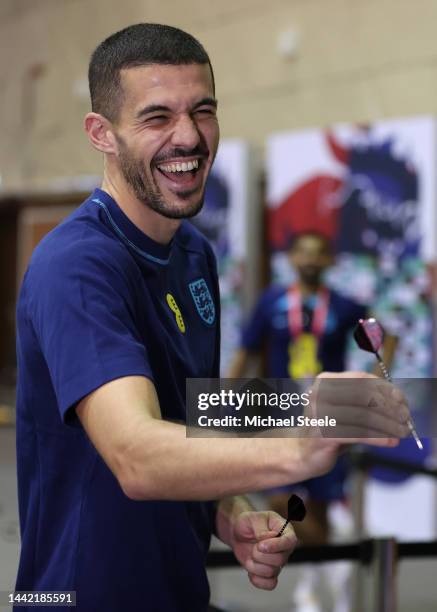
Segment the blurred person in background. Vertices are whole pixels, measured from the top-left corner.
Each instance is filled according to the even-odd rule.
[[[261,356],[263,349],[267,349],[267,376],[273,378],[292,378],[305,389],[320,371],[340,372],[345,369],[345,359],[348,339],[359,319],[366,317],[366,308],[327,288],[324,282],[324,274],[334,262],[331,242],[323,235],[316,232],[305,232],[295,236],[288,251],[289,260],[296,276],[296,282],[289,286],[271,285],[261,295],[242,333],[241,348],[237,351],[229,372],[229,377],[241,379]],[[335,502],[346,502],[345,486],[348,470],[346,458],[340,458],[330,473],[289,487],[282,487],[266,492],[269,507],[276,512],[284,513],[291,490],[300,493],[305,500],[307,515],[304,521],[295,525],[296,534],[303,545],[327,544],[330,534],[329,508]],[[319,568],[305,567],[293,596],[293,608],[302,612],[315,612],[322,609],[315,590]],[[329,584],[332,588],[337,610],[346,612],[348,604],[346,585],[349,572],[338,565],[338,572],[334,572],[331,565]],[[346,511],[341,514],[340,522],[344,522],[348,515]]]

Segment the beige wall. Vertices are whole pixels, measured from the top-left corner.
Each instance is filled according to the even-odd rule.
[[[57,177],[100,173],[101,159],[88,145],[82,130],[82,117],[88,109],[88,99],[79,93],[84,82],[90,52],[106,35],[131,23],[149,20],[177,25],[195,34],[209,50],[215,68],[223,137],[245,137],[261,148],[266,136],[273,131],[348,121],[437,112],[437,0],[208,0],[0,0],[0,37],[2,48],[0,56],[0,169],[4,188],[12,189],[45,185]],[[301,34],[300,50],[294,60],[283,59],[276,51],[279,32],[290,28],[296,28]]]

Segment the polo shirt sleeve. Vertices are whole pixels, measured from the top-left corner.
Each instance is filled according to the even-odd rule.
[[[88,249],[84,244],[84,254],[67,249],[46,261],[35,263],[29,304],[30,316],[40,348],[46,361],[57,400],[61,418],[67,423],[76,421],[75,406],[82,398],[111,380],[126,376],[144,376],[153,379],[146,347],[140,337],[136,320],[135,279],[129,259],[121,253],[106,252],[104,248]]]
[[[270,320],[270,314],[271,292],[269,288],[262,293],[255,306],[255,307],[242,331],[241,347],[249,351],[257,351],[261,349],[264,340],[268,332]]]

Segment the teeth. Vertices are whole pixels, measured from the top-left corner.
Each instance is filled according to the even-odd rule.
[[[192,161],[180,163],[166,164],[158,165],[159,170],[170,173],[192,171],[190,170],[198,169],[199,165],[199,160],[196,159]]]

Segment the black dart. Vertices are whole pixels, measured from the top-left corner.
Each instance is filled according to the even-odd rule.
[[[287,518],[283,526],[277,536],[280,537],[283,533],[285,529],[289,522],[294,521],[303,521],[306,515],[306,509],[304,504],[302,500],[298,495],[292,494],[289,499],[288,502]]]

